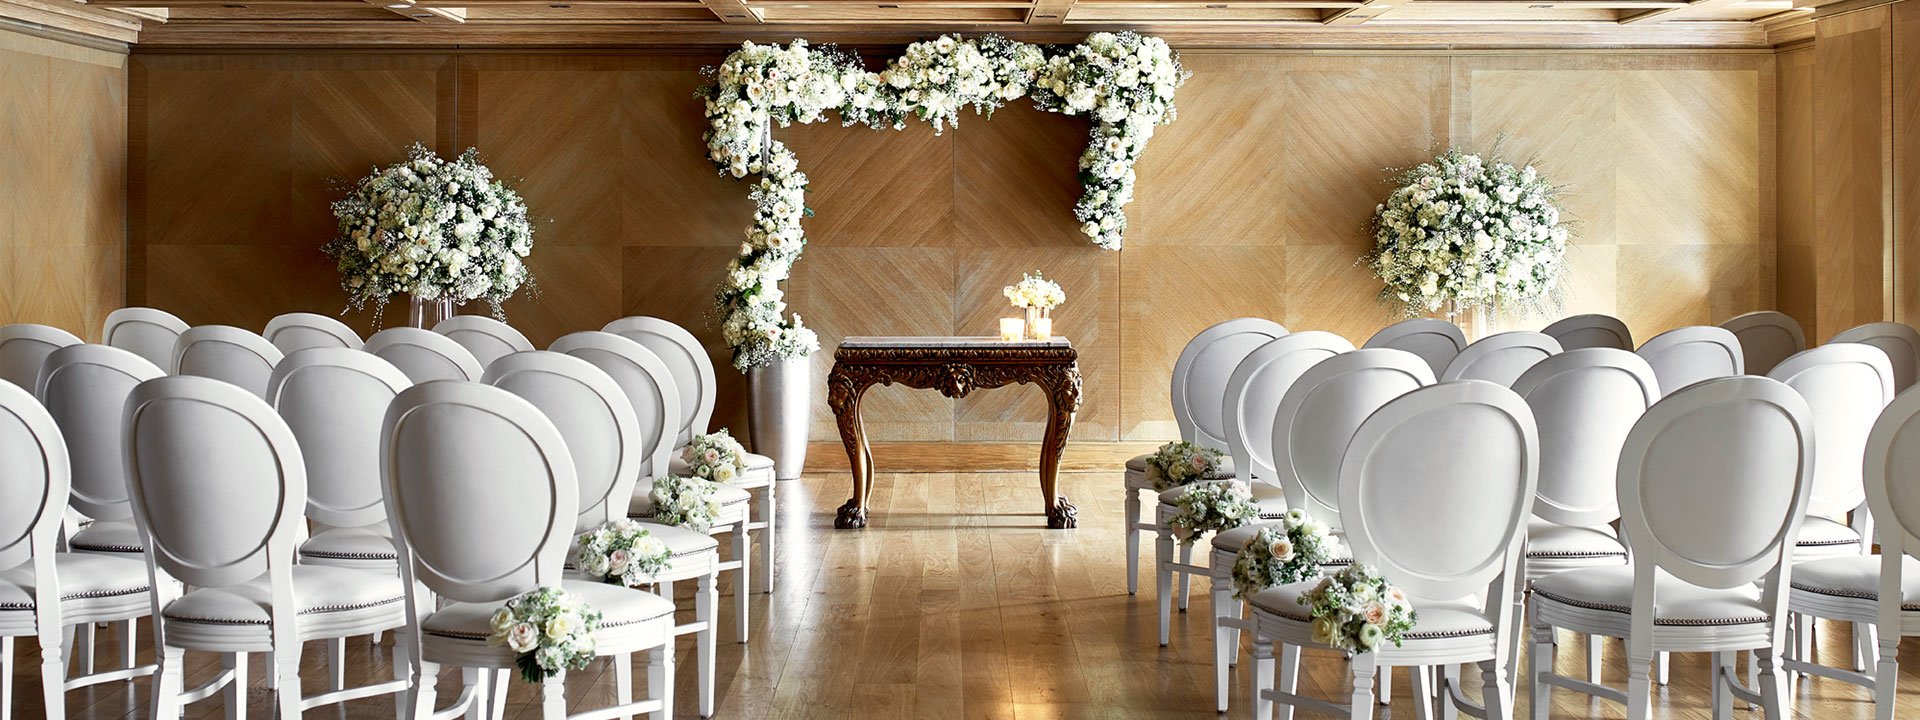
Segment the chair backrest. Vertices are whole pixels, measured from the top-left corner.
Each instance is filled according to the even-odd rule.
[[[1865,482],[1868,506],[1875,521],[1883,553],[1920,557],[1920,484],[1912,481],[1920,472],[1920,392],[1903,392],[1882,412],[1869,435],[1865,452]],[[1902,594],[1889,591],[1900,586],[1896,582],[1882,591],[1884,598],[1901,598]],[[1901,564],[1897,560],[1884,566],[1897,572]],[[1883,570],[1883,584],[1889,579]]]
[[[1275,475],[1285,491],[1288,506],[1305,510],[1330,526],[1339,527],[1340,467],[1344,451],[1364,420],[1388,401],[1434,382],[1433,372],[1425,360],[1409,352],[1386,348],[1361,349],[1327,358],[1302,373],[1286,391],[1276,412],[1272,433]]]
[[[513,353],[531,351],[536,349],[524,334],[505,323],[491,317],[478,315],[458,315],[442,321],[435,326],[432,331],[452,339],[467,349],[484,368],[496,359]]]
[[[159,309],[140,307],[117,309],[108,315],[103,326],[101,343],[132,352],[146,359],[168,373],[177,371],[173,364],[175,347],[179,337],[189,329],[189,324],[177,317]]]
[[[282,419],[259,397],[233,385],[201,377],[171,376],[143,382],[130,393],[126,409],[126,447],[129,495],[152,564],[189,587],[204,588],[238,585],[272,572],[271,582],[290,584],[293,546],[306,498],[305,466],[298,443]]]
[[[1414,318],[1397,322],[1382,329],[1366,341],[1363,348],[1389,348],[1410,352],[1423,359],[1437,378],[1467,344],[1464,330],[1448,320],[1433,318]]]
[[[1892,368],[1896,391],[1902,391],[1920,381],[1920,332],[1905,323],[1893,322],[1877,322],[1851,328],[1833,336],[1829,343],[1851,342],[1871,345],[1880,349],[1887,355]]]
[[[1636,572],[1635,623],[1651,623],[1653,569],[1658,567],[1689,583],[1710,588],[1733,588],[1767,578],[1767,594],[1774,595],[1785,584],[1789,556],[1810,495],[1814,433],[1810,408],[1797,392],[1777,381],[1763,377],[1739,376],[1709,380],[1673,392],[1649,409],[1626,438],[1619,461],[1619,501],[1625,533],[1634,552]]]
[[[1467,379],[1487,381],[1505,387],[1509,386],[1532,366],[1562,351],[1561,347],[1555,339],[1543,333],[1524,331],[1513,331],[1486,336],[1464,348],[1437,378],[1442,382]]]
[[[306,516],[330,527],[362,527],[385,520],[380,475],[380,422],[394,397],[413,383],[395,367],[371,353],[340,347],[321,347],[293,352],[275,367],[265,397],[284,420],[303,449],[308,485]]]
[[[283,359],[283,353],[265,338],[246,330],[231,326],[210,325],[191,328],[180,336],[175,350],[174,363],[176,374],[210,378],[238,386],[264,399],[274,366]]]
[[[1526,401],[1534,415],[1542,453],[1534,514],[1550,522],[1577,527],[1594,527],[1612,522],[1620,516],[1616,490],[1618,457],[1627,435],[1646,410],[1662,397],[1653,371],[1646,361],[1630,351],[1610,348],[1588,348],[1564,352],[1538,363],[1513,383],[1512,389]]]
[[[427,330],[409,327],[397,327],[380,331],[368,338],[363,349],[393,364],[417,384],[435,380],[479,381],[485,369],[470,350],[450,338]]]
[[[708,432],[716,400],[716,374],[712,360],[697,338],[691,332],[676,324],[659,318],[635,316],[623,318],[610,323],[601,330],[636,341],[659,357],[669,367],[680,396],[680,427],[676,435],[675,446],[686,445],[695,434]]]
[[[441,597],[464,602],[497,602],[542,585],[558,585],[575,523],[578,491],[571,456],[556,427],[535,406],[506,390],[477,383],[437,381],[413,386],[396,397],[383,422],[382,465],[388,514],[407,583],[419,582]]]
[[[642,450],[637,459],[636,477],[653,477],[666,473],[672,451],[676,446],[672,420],[681,416],[678,392],[671,372],[662,360],[637,342],[609,333],[597,331],[584,331],[570,334],[556,340],[548,349],[585,360],[609,374],[627,395],[636,419]]]
[[[285,354],[289,355],[300,350],[315,348],[334,348],[361,349],[363,339],[350,327],[336,318],[313,313],[295,312],[282,314],[272,318],[264,328],[262,335]]]
[[[1751,312],[1737,316],[1721,323],[1721,327],[1733,333],[1738,338],[1743,356],[1744,373],[1765,376],[1777,364],[1792,355],[1806,349],[1806,341],[1800,324],[1791,317],[1781,312],[1768,310]]]
[[[1632,351],[1635,347],[1630,329],[1624,322],[1610,315],[1592,313],[1567,317],[1549,324],[1541,332],[1555,338],[1564,350],[1592,348],[1608,348]]]
[[[1409,595],[1433,599],[1457,599],[1490,589],[1498,578],[1512,576],[1534,500],[1539,460],[1537,433],[1531,411],[1520,397],[1507,388],[1483,381],[1455,381],[1414,390],[1386,403],[1363,422],[1344,451],[1339,480],[1341,519],[1356,562],[1371,564]]]
[[[1777,364],[1767,376],[1788,385],[1802,396],[1810,407],[1816,451],[1812,458],[1813,482],[1807,509],[1810,514],[1837,519],[1860,507],[1866,500],[1862,461],[1871,427],[1896,393],[1888,357],[1876,347],[1858,343],[1829,344],[1798,353]]]
[[[159,367],[132,352],[104,345],[85,344],[63,348],[48,356],[37,385],[38,396],[60,428],[68,447],[71,466],[71,507],[89,517],[104,520],[124,519],[132,516],[128,501],[124,414],[129,394],[137,385],[166,375]]]
[[[638,477],[637,470],[649,448],[642,441],[632,405],[618,383],[609,374],[585,360],[558,352],[530,351],[504,356],[489,365],[483,382],[510,391],[540,409],[560,432],[572,457],[579,489],[574,533],[585,532],[617,518],[624,518]]]
[[[1663,394],[1670,394],[1697,382],[1743,374],[1744,362],[1739,340],[1724,328],[1709,326],[1689,326],[1668,331],[1651,338],[1636,351],[1653,369]]]
[[[1225,391],[1224,422],[1229,449],[1241,479],[1279,485],[1273,465],[1272,426],[1280,402],[1287,390],[1302,373],[1322,360],[1355,349],[1350,342],[1335,334],[1321,331],[1309,331],[1284,335],[1261,346],[1243,359],[1230,378]]]
[[[45,357],[59,348],[81,344],[81,340],[69,332],[51,326],[23,323],[0,326],[0,381],[10,382],[32,395]]]
[[[1222,413],[1225,386],[1241,360],[1261,345],[1288,333],[1279,323],[1259,318],[1237,318],[1216,324],[1200,332],[1184,347],[1175,363],[1171,384],[1171,404],[1182,440],[1224,451],[1228,450]]]
[[[70,479],[67,446],[54,420],[32,394],[16,386],[0,383],[0,570],[10,569],[46,555],[48,561],[43,567],[51,570],[51,556],[64,514]],[[48,579],[37,562],[35,577]]]

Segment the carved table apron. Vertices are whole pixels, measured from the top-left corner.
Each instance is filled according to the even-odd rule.
[[[1056,492],[1058,466],[1081,396],[1082,379],[1077,366],[1077,353],[1065,339],[1007,342],[994,338],[964,337],[849,337],[838,347],[828,382],[828,398],[853,470],[853,496],[837,511],[836,528],[864,528],[875,469],[860,413],[860,399],[871,386],[898,384],[915,389],[937,389],[948,398],[961,398],[978,388],[995,388],[1016,383],[1037,384],[1047,396],[1050,410],[1040,453],[1039,478],[1049,528],[1071,528],[1076,526],[1076,508]]]

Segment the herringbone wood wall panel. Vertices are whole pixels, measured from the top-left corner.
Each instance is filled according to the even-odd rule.
[[[1011,106],[937,135],[924,124],[893,133],[823,124],[779,130],[811,177],[809,247],[788,287],[788,299],[829,346],[850,334],[991,334],[1007,309],[998,288],[1033,268],[1062,280],[1070,296],[1055,325],[1081,348],[1087,393],[1075,433],[1086,439],[1157,439],[1174,434],[1165,386],[1181,344],[1207,324],[1238,315],[1266,315],[1294,329],[1327,329],[1360,341],[1396,316],[1373,299],[1379,286],[1356,261],[1368,244],[1364,227],[1394,168],[1419,162],[1452,140],[1484,148],[1504,132],[1506,151],[1570,185],[1569,213],[1580,222],[1564,312],[1618,312],[1643,338],[1672,325],[1707,322],[1773,304],[1774,61],[1770,54],[1470,53],[1331,54],[1192,51],[1183,60],[1196,74],[1179,96],[1180,119],[1157,132],[1140,167],[1126,251],[1112,254],[1087,245],[1070,217],[1086,121]],[[174,310],[190,321],[259,326],[276,311],[341,309],[334,271],[315,249],[331,232],[326,178],[354,179],[419,138],[447,155],[474,144],[498,174],[516,179],[541,223],[532,260],[542,294],[509,303],[509,318],[539,343],[628,314],[654,314],[692,327],[723,367],[718,424],[744,426],[743,384],[706,321],[708,302],[752,212],[743,184],[715,175],[703,157],[699,67],[720,54],[455,53],[137,54],[133,57],[133,298]],[[867,409],[875,439],[1037,440],[1041,401],[1033,389],[987,391],[956,402],[931,393],[879,388]],[[823,398],[814,411],[816,439],[835,435]],[[1494,322],[1491,329],[1540,325],[1528,318]]]

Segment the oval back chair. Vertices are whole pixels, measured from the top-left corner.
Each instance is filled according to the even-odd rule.
[[[1663,394],[1671,394],[1687,386],[1706,380],[1743,374],[1744,362],[1740,342],[1731,331],[1715,326],[1689,326],[1668,331],[1651,338],[1636,351],[1653,369]]]
[[[418,328],[398,327],[377,332],[366,341],[363,349],[380,357],[402,371],[415,384],[438,380],[479,381],[485,369],[471,351],[447,336]]]
[[[1837,343],[1814,348],[1794,355],[1777,364],[1767,376],[1796,390],[1810,407],[1815,450],[1812,460],[1813,472],[1807,510],[1810,515],[1836,520],[1862,507],[1866,499],[1862,460],[1873,424],[1895,395],[1891,366],[1886,354],[1873,346],[1860,343]]]
[[[1565,350],[1592,348],[1608,348],[1632,351],[1635,347],[1630,329],[1624,322],[1615,317],[1606,314],[1592,313],[1567,317],[1549,324],[1541,332],[1555,338]]]
[[[1286,329],[1277,323],[1259,318],[1238,318],[1213,325],[1195,336],[1183,349],[1174,366],[1171,387],[1171,402],[1182,440],[1224,451],[1228,448],[1223,419],[1224,389],[1234,370],[1245,357],[1260,346],[1287,333]]]
[[[1616,487],[1616,465],[1627,434],[1644,412],[1662,397],[1651,366],[1633,352],[1608,348],[1589,348],[1561,353],[1532,367],[1513,384],[1512,389],[1526,401],[1534,415],[1542,454],[1534,514],[1546,521],[1570,527],[1599,527],[1619,518]]]
[[[641,450],[632,456],[636,459],[635,478],[652,478],[666,473],[675,443],[674,421],[680,417],[679,394],[670,371],[664,362],[637,342],[607,332],[583,331],[564,336],[549,346],[551,351],[573,356],[592,364],[612,377],[626,395],[635,418]]]
[[[23,323],[0,326],[0,381],[9,382],[33,395],[46,356],[58,349],[83,343],[79,338],[68,332],[51,326]]]
[[[1330,527],[1339,528],[1340,464],[1347,446],[1364,420],[1390,400],[1435,382],[1429,364],[1412,352],[1383,348],[1373,348],[1344,353],[1321,361],[1300,375],[1286,392],[1276,412],[1272,434],[1275,474],[1283,487],[1289,507],[1302,509]]]
[[[296,312],[282,314],[272,318],[264,328],[262,335],[285,354],[289,355],[300,350],[315,348],[338,348],[361,349],[363,341],[352,328],[335,318],[313,313]]]
[[[336,528],[357,528],[384,522],[383,487],[380,481],[380,428],[378,422],[395,396],[413,383],[399,370],[379,357],[356,349],[323,347],[297,351],[277,365],[268,385],[267,400],[282,417],[303,449],[308,481],[305,515],[323,525]]]
[[[574,533],[586,532],[612,520],[624,518],[638,477],[636,470],[646,450],[630,400],[611,375],[583,359],[552,351],[533,351],[507,355],[490,364],[482,382],[510,391],[540,409],[560,432],[573,459],[579,491]]]
[[[532,351],[534,347],[524,334],[506,323],[491,317],[478,315],[458,315],[439,322],[432,331],[452,339],[470,351],[483,369],[498,358],[514,353]]]
[[[173,365],[175,348],[179,337],[189,329],[189,325],[180,318],[161,310],[143,307],[117,309],[108,315],[103,326],[101,343],[132,352],[146,359],[170,374],[177,370]]]
[[[1867,344],[1879,348],[1887,355],[1892,367],[1896,393],[1913,386],[1920,378],[1920,333],[1908,324],[1895,322],[1868,323],[1834,335],[1828,344],[1846,342]]]
[[[1802,327],[1792,317],[1778,311],[1764,310],[1740,315],[1721,323],[1721,327],[1733,333],[1739,341],[1743,356],[1744,373],[1765,375],[1784,359],[1807,348]]]
[[[1287,390],[1302,373],[1322,360],[1355,349],[1350,342],[1331,332],[1308,331],[1281,336],[1259,347],[1242,361],[1228,381],[1225,392],[1225,427],[1229,448],[1240,478],[1250,483],[1259,482],[1278,487],[1280,483],[1274,471],[1272,427],[1279,405]]]
[[[1463,329],[1448,320],[1433,318],[1413,318],[1397,322],[1382,329],[1367,340],[1363,348],[1390,348],[1410,352],[1427,362],[1436,378],[1468,344]]]
[[[181,335],[175,350],[174,361],[177,374],[210,378],[238,386],[264,399],[274,367],[283,357],[281,351],[261,336],[237,327],[209,325],[192,328]]]
[[[1560,352],[1562,348],[1554,338],[1546,334],[1526,331],[1513,331],[1486,336],[1464,348],[1438,376],[1441,382],[1467,379],[1488,381],[1507,388],[1532,366]]]
[[[109,346],[88,344],[63,348],[49,355],[38,384],[40,400],[60,427],[67,444],[72,465],[71,506],[80,513],[100,521],[128,520],[132,512],[128,502],[124,441],[124,414],[130,392],[140,384],[166,375],[159,367],[134,353]],[[127,551],[140,552],[131,523],[127,523],[123,533]]]
[[[602,330],[637,342],[660,358],[670,371],[680,396],[680,426],[676,432],[675,447],[686,445],[694,434],[705,433],[710,426],[716,400],[716,373],[711,359],[696,337],[680,325],[659,318],[637,316],[623,318],[607,324]]]

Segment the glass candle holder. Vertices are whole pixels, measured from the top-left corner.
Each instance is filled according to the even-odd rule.
[[[1019,341],[1025,333],[1025,321],[1021,318],[1003,318],[999,319],[1000,340],[1007,342]]]
[[[1051,317],[1039,317],[1026,321],[1027,338],[1035,340],[1047,340],[1051,338]]]

